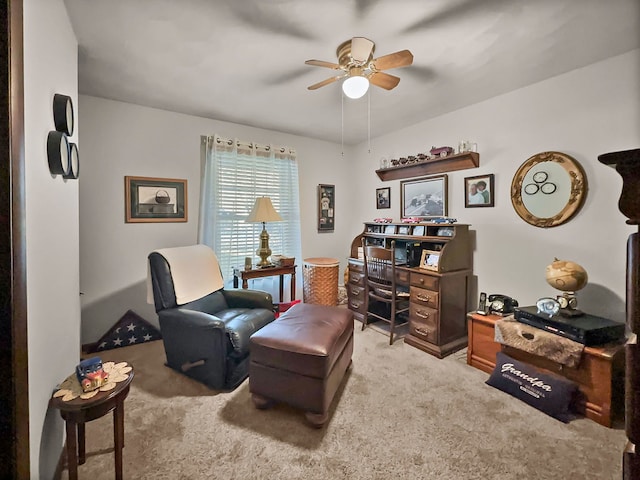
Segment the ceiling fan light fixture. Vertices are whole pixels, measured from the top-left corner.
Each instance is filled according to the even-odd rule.
[[[365,95],[369,88],[369,81],[366,77],[360,76],[351,76],[343,81],[342,86],[343,91],[346,96],[352,99],[358,99]]]

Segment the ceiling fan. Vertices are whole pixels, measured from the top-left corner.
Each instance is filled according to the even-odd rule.
[[[319,60],[307,60],[304,64],[340,70],[341,74],[324,80],[308,87],[309,90],[314,90],[344,78],[346,78],[342,85],[343,91],[349,98],[361,98],[367,91],[370,83],[390,91],[398,85],[400,78],[383,72],[385,70],[411,65],[413,61],[413,54],[408,50],[403,50],[373,59],[375,48],[374,42],[364,37],[354,37],[339,45],[336,52],[338,59],[338,64]]]

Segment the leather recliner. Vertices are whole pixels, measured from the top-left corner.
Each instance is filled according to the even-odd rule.
[[[170,264],[161,253],[153,252],[148,256],[150,278],[155,308],[158,315],[168,366],[214,389],[232,391],[248,377],[249,357],[249,339],[252,334],[274,320],[272,297],[269,293],[253,290],[227,290],[221,288],[193,301],[178,305]],[[192,247],[177,247],[183,249]]]

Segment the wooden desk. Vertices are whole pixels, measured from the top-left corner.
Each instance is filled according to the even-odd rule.
[[[296,265],[289,266],[277,266],[258,269],[244,270],[239,271],[242,282],[242,289],[248,289],[248,280],[258,278],[273,276],[279,275],[279,302],[283,303],[283,297],[284,275],[289,274],[291,275],[290,295],[291,295],[290,301],[295,300],[296,290]]]
[[[624,411],[624,343],[611,344],[595,347],[585,347],[579,367],[569,367],[509,346],[502,345],[494,341],[494,332],[495,322],[502,317],[495,315],[483,315],[472,312],[468,314],[468,340],[467,363],[490,374],[496,363],[496,352],[501,351],[517,360],[525,362],[557,375],[562,376],[578,384],[580,394],[575,405],[578,412],[604,426],[611,427],[613,418],[621,418]]]
[[[85,423],[103,416],[113,410],[114,430],[115,476],[116,480],[122,480],[123,476],[122,469],[123,462],[122,457],[122,450],[124,446],[124,401],[128,395],[134,374],[131,369],[127,379],[117,383],[111,391],[99,392],[91,399],[76,398],[66,402],[60,397],[52,398],[52,406],[60,410],[61,416],[65,420],[66,434],[67,464],[68,464],[69,480],[78,480],[78,465],[84,464],[86,460],[85,449]]]

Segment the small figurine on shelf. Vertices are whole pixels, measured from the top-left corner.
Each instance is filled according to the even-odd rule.
[[[446,157],[446,156],[454,153],[454,149],[453,148],[448,146],[438,147],[433,146],[430,151],[430,154],[434,156],[438,156],[442,158]]]
[[[452,224],[457,222],[457,219],[449,217],[435,217],[428,220],[432,223],[447,223]]]
[[[100,357],[91,357],[80,362],[76,367],[76,375],[84,393],[95,390],[107,383],[109,375],[104,371],[102,361]]]

